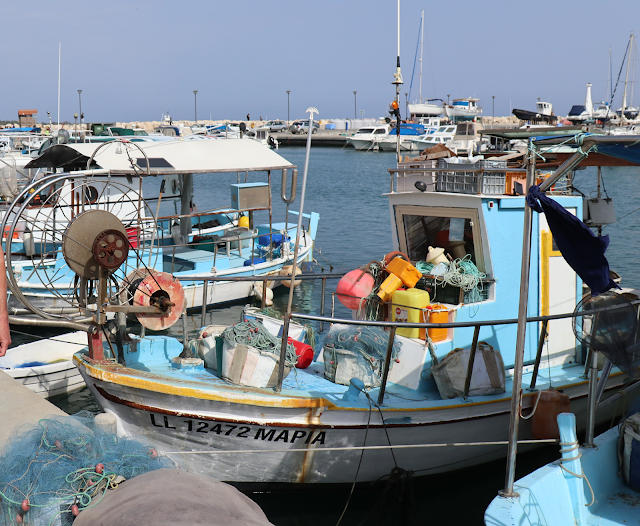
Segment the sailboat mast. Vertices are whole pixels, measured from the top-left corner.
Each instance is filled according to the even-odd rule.
[[[58,79],[58,107],[57,116],[58,126],[58,130],[60,130],[60,89],[61,67],[61,42],[59,42],[59,58]]]
[[[633,42],[630,56],[633,57],[632,81],[631,82],[631,93],[629,105],[633,108],[634,93],[635,77],[636,55],[636,42],[635,35],[632,33]]]
[[[400,126],[401,122],[399,106],[399,99],[400,87],[403,83],[400,64],[400,0],[397,0],[397,57],[396,72],[394,75],[394,81],[392,82],[396,87],[396,93],[394,103],[395,108],[394,111],[397,117],[397,122],[396,133],[397,137],[396,146],[397,161],[400,162]]]
[[[625,81],[623,96],[622,103],[621,114],[621,118],[624,118],[624,113],[627,107],[627,87],[629,72],[630,61],[631,53],[627,57],[627,65]],[[634,35],[632,32],[630,38],[629,50],[630,52],[633,46]]]
[[[422,97],[422,78],[423,58],[423,54],[424,32],[424,10],[422,10],[421,19],[421,31],[420,36],[421,40],[420,49],[421,49],[420,54],[420,62],[419,83],[419,103],[421,104],[423,100]]]

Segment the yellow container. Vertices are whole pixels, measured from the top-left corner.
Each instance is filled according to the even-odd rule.
[[[449,310],[442,305],[438,304],[434,304],[430,310],[429,319],[429,323],[448,323]],[[440,342],[446,340],[448,336],[448,328],[429,328],[428,332],[430,339],[434,342]]]
[[[398,290],[393,293],[392,321],[402,322],[419,323],[426,322],[424,309],[430,304],[430,297],[428,291],[412,288],[407,290]],[[424,339],[425,330],[417,328],[404,328],[396,330],[396,334],[411,338],[420,338],[422,333],[422,338]]]
[[[389,275],[381,285],[379,290],[377,294],[383,302],[388,301],[392,298],[393,293],[402,286],[402,280],[393,274],[389,274]]]
[[[389,262],[386,267],[387,272],[396,276],[401,279],[404,284],[407,288],[413,288],[422,276],[422,274],[410,263],[399,257],[395,257]]]

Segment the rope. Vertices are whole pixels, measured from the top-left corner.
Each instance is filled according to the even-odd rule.
[[[532,412],[527,416],[523,416],[521,411],[520,414],[520,418],[524,419],[525,420],[530,419],[535,413],[538,406],[539,400],[540,400],[542,391],[538,391],[537,396]]]
[[[591,485],[588,479],[583,470],[581,475],[576,474],[567,468],[563,463],[573,460],[577,460],[581,458],[582,454],[578,452],[577,456],[564,458],[564,457],[560,459],[560,467],[565,471],[576,478],[580,478],[585,480],[590,490],[591,494],[591,502],[584,505],[588,507],[592,506],[595,502],[595,495]],[[578,441],[574,441],[572,442],[564,443],[560,442],[560,452],[561,454],[570,452],[579,449]]]
[[[282,344],[282,339],[272,335],[261,323],[255,320],[247,320],[249,321],[239,323],[227,328],[221,335],[226,341],[237,344],[244,344],[258,349],[264,352],[269,352],[279,357]],[[297,358],[293,344],[287,343],[285,362],[292,367],[297,363]]]
[[[347,451],[362,450],[406,449],[419,448],[453,447],[474,446],[499,446],[508,445],[509,441],[492,441],[488,442],[443,443],[421,444],[415,444],[368,446],[350,446],[319,448],[315,449],[314,452]],[[283,449],[278,449],[221,450],[185,451],[172,451],[164,452],[165,455],[190,455],[213,454],[234,454],[257,453],[278,453],[301,452],[308,452],[309,448],[299,448]],[[558,443],[557,439],[527,439],[517,441],[518,444],[533,444]]]
[[[476,291],[476,295],[472,295],[472,302],[476,301],[475,297],[480,298],[480,293],[483,289],[481,280],[487,277],[485,273],[480,272],[471,260],[471,255],[469,254],[461,259],[456,259],[449,263],[447,271],[440,276],[435,277],[436,285],[444,286],[447,284],[463,289],[464,292]]]

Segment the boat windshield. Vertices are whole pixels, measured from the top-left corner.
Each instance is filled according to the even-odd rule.
[[[376,129],[374,132],[374,134],[386,134],[387,132],[387,130],[383,128],[379,128],[381,129]]]
[[[358,130],[358,133],[365,134],[370,134],[374,132],[375,131],[371,128],[363,128]]]
[[[480,269],[484,268],[481,245],[481,235],[478,226],[477,211],[472,209],[442,208],[407,206],[400,206],[396,208],[400,250],[407,254],[412,262],[425,261],[430,247],[441,247],[454,259],[460,259],[470,254],[471,261]]]

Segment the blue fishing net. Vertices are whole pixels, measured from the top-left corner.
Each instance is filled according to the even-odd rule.
[[[35,424],[27,424],[15,430],[0,455],[0,489],[2,524],[57,525],[63,526],[72,522],[72,511],[80,511],[98,504],[108,489],[116,487],[120,482],[152,470],[175,466],[167,457],[158,456],[158,452],[151,445],[129,438],[123,438],[103,432],[94,425],[94,416],[86,410],[72,416],[51,415]]]
[[[268,352],[279,356],[281,351],[282,343],[282,339],[271,334],[258,320],[250,320],[236,324],[227,328],[221,335],[230,345],[243,344],[256,348],[264,352]],[[297,362],[297,357],[293,344],[287,343],[286,359],[287,365],[294,366]]]
[[[372,365],[372,368],[381,374],[386,355],[389,338],[389,334],[379,327],[360,326],[348,325],[334,325],[324,340],[325,347],[348,350],[361,353]],[[394,362],[397,357],[402,344],[394,340],[390,365],[391,368]]]

